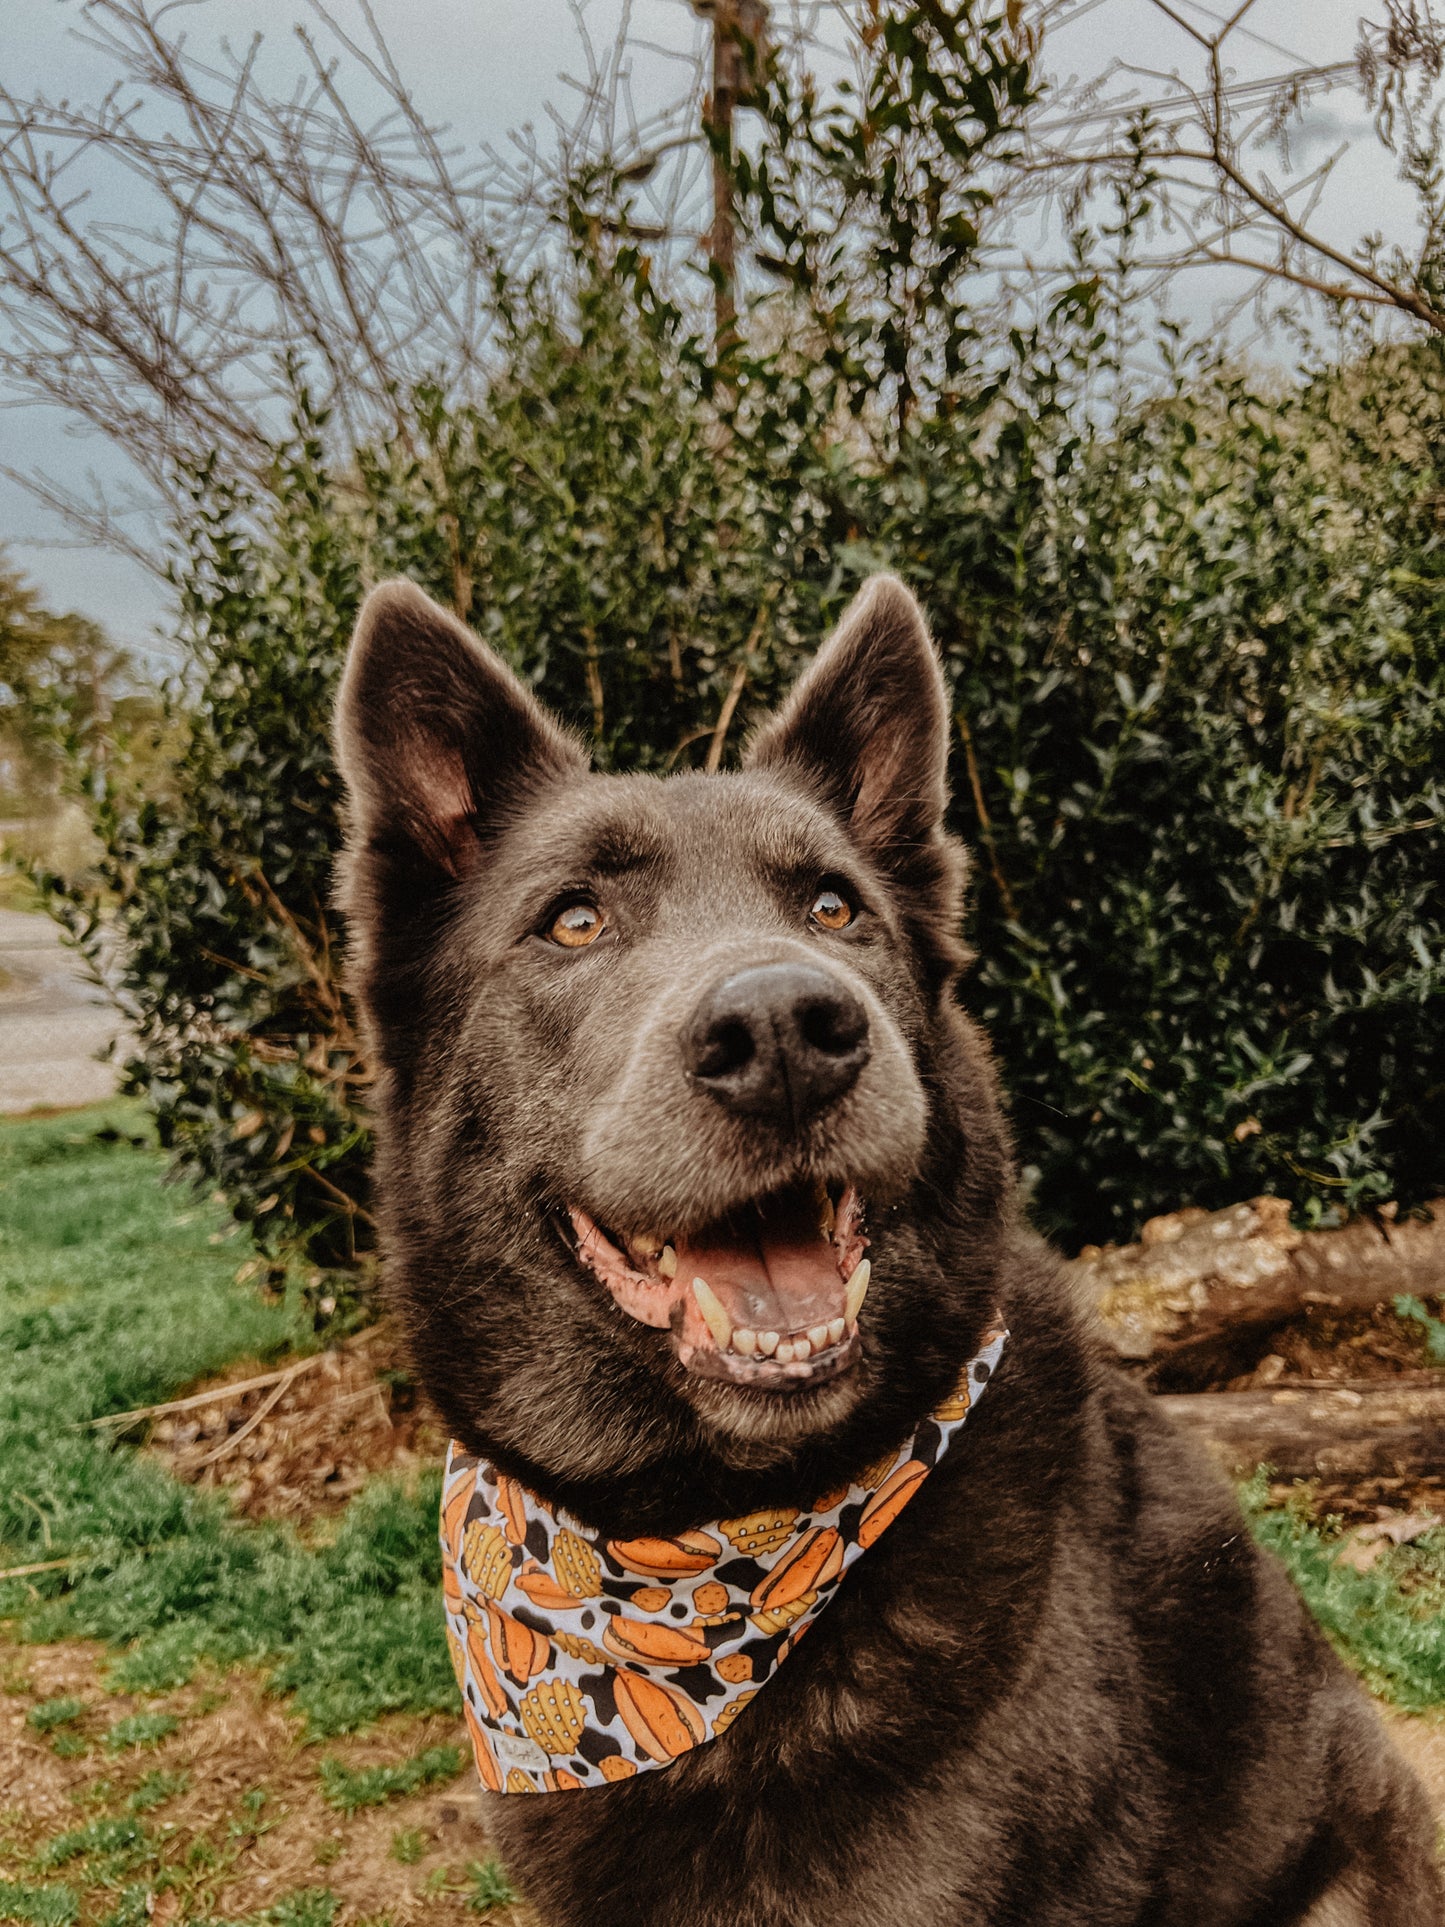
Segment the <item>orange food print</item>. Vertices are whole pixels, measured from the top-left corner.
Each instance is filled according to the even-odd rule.
[[[624,1541],[609,1541],[607,1550],[623,1569],[641,1576],[675,1579],[698,1575],[708,1570],[721,1554],[722,1543],[710,1534],[700,1531],[687,1531],[670,1538],[647,1537]]]
[[[443,1596],[446,1609],[449,1614],[460,1615],[464,1609],[464,1598],[458,1573],[454,1562],[449,1558],[443,1558]]]
[[[550,1643],[540,1634],[489,1600],[488,1615],[492,1652],[498,1664],[514,1679],[523,1684],[540,1671],[547,1661]]]
[[[463,1707],[480,1777],[484,1785],[489,1791],[500,1793],[503,1788],[503,1780],[493,1751],[491,1739],[479,1720],[470,1702],[464,1699]]]
[[[755,1557],[773,1550],[782,1545],[791,1537],[800,1515],[796,1508],[786,1507],[759,1511],[741,1518],[721,1521],[719,1529],[740,1554]]]
[[[500,1719],[507,1711],[507,1700],[496,1671],[487,1652],[482,1625],[474,1621],[469,1624],[466,1642],[466,1656],[470,1663],[471,1673],[488,1710],[494,1718]]]
[[[818,1621],[854,1566],[896,1520],[973,1411],[999,1363],[1007,1333],[1000,1331],[916,1432],[848,1485],[825,1491],[808,1510],[781,1504],[671,1533],[610,1538],[580,1516],[556,1510],[535,1492],[453,1446],[443,1488],[443,1581],[448,1648],[461,1691],[481,1783],[489,1795],[592,1790],[662,1768],[724,1735]]]
[[[443,1502],[442,1525],[442,1540],[454,1559],[459,1557],[463,1523],[475,1489],[474,1480],[470,1472],[460,1475],[447,1491]]]
[[[460,1563],[479,1590],[490,1597],[498,1600],[504,1592],[512,1570],[512,1554],[504,1532],[494,1523],[472,1520],[464,1528]]]
[[[760,1612],[777,1611],[828,1583],[841,1572],[844,1550],[841,1535],[833,1527],[817,1527],[804,1534],[792,1549],[780,1557],[766,1577],[754,1588],[751,1597],[752,1605]]]
[[[619,1714],[636,1744],[652,1761],[663,1763],[675,1759],[702,1742],[706,1736],[700,1710],[679,1692],[645,1676],[618,1669],[614,1684],[614,1694]]]
[[[507,1537],[514,1546],[522,1546],[526,1532],[526,1515],[523,1490],[518,1482],[500,1474],[497,1480],[497,1493]]]
[[[610,1618],[603,1633],[603,1646],[613,1655],[636,1663],[682,1666],[706,1662],[711,1655],[707,1642],[689,1629],[616,1615]]]
[[[910,1459],[896,1469],[883,1484],[864,1508],[858,1530],[859,1543],[865,1548],[869,1548],[893,1522],[912,1498],[930,1468],[920,1460]]]
[[[957,1421],[966,1416],[972,1402],[968,1367],[959,1376],[953,1391],[934,1411],[933,1416],[941,1422]]]
[[[552,1756],[566,1756],[573,1751],[585,1725],[586,1701],[579,1688],[565,1679],[548,1679],[532,1689],[522,1700],[518,1709],[526,1734]]]
[[[576,1598],[549,1573],[532,1561],[530,1570],[525,1566],[515,1579],[516,1586],[537,1606],[550,1609],[567,1610],[576,1605]]]

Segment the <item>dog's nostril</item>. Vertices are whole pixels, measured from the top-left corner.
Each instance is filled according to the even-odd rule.
[[[861,1005],[852,997],[844,999],[828,998],[808,1003],[799,1014],[799,1031],[806,1043],[816,1050],[832,1056],[844,1056],[856,1050],[867,1035],[867,1019]]]
[[[701,1041],[693,1067],[696,1075],[705,1079],[723,1077],[744,1069],[755,1055],[755,1042],[750,1028],[740,1020],[723,1020],[711,1026]]]
[[[683,1066],[714,1101],[738,1115],[764,1118],[795,1128],[844,1095],[856,1081],[870,1057],[868,1013],[861,999],[831,973],[814,964],[789,962],[744,968],[713,985],[704,994],[681,1039]]]

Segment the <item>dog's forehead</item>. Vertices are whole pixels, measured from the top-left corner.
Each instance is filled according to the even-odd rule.
[[[801,791],[766,774],[741,772],[706,775],[689,771],[659,780],[653,776],[591,774],[548,798],[516,826],[507,853],[513,873],[540,887],[582,879],[644,872],[673,889],[719,885],[729,878],[788,877],[801,868],[844,864],[852,848],[837,819]]]

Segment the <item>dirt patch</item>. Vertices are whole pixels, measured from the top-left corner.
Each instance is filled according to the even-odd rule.
[[[480,1913],[499,1927],[535,1927],[535,1917],[520,1903],[477,1906],[479,1872],[491,1863],[464,1729],[450,1717],[383,1720],[368,1735],[312,1744],[257,1674],[243,1669],[205,1674],[179,1692],[141,1697],[107,1693],[102,1682],[103,1648],[85,1642],[0,1649],[0,1878],[29,1885],[64,1884],[80,1898],[82,1927],[108,1918],[128,1891],[154,1922],[248,1921],[296,1893],[323,1889],[336,1897],[335,1926],[477,1921]],[[351,1770],[400,1764],[444,1746],[454,1748],[460,1769],[450,1781],[348,1813],[327,1802],[321,1763],[334,1759]],[[496,1892],[499,1875],[493,1862],[481,1892]],[[127,1731],[153,1735],[149,1742],[121,1744]]]
[[[243,1363],[189,1395],[181,1410],[162,1409],[150,1420],[148,1446],[174,1476],[188,1483],[225,1488],[238,1512],[247,1517],[308,1517],[341,1508],[376,1472],[404,1474],[424,1463],[440,1463],[446,1448],[446,1432],[405,1373],[395,1368],[395,1336],[382,1324],[316,1359],[274,1374]]]
[[[1429,1371],[1424,1338],[1419,1326],[1401,1319],[1387,1303],[1367,1310],[1340,1313],[1325,1307],[1312,1307],[1296,1320],[1271,1332],[1261,1345],[1261,1353],[1248,1371],[1223,1380],[1212,1389],[1245,1390],[1264,1389],[1285,1379],[1332,1383],[1359,1380],[1391,1380],[1407,1374],[1440,1383],[1441,1373]]]

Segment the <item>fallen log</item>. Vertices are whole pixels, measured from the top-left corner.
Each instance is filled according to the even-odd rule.
[[[1068,1268],[1084,1301],[1094,1309],[1101,1332],[1118,1356],[1184,1377],[1237,1348],[1242,1340],[1282,1324],[1313,1305],[1350,1309],[1376,1306],[1400,1294],[1445,1296],[1445,1198],[1412,1216],[1357,1220],[1336,1230],[1301,1232],[1290,1225],[1288,1200],[1263,1197],[1218,1212],[1188,1208],[1148,1222],[1137,1245],[1085,1249]]]
[[[1340,1482],[1373,1477],[1410,1478],[1445,1475],[1445,1384],[1424,1374],[1403,1383],[1399,1380],[1277,1385],[1261,1391],[1163,1394],[1155,1402],[1174,1422],[1203,1439],[1227,1471],[1242,1476],[1264,1463],[1284,1478],[1321,1478]]]

